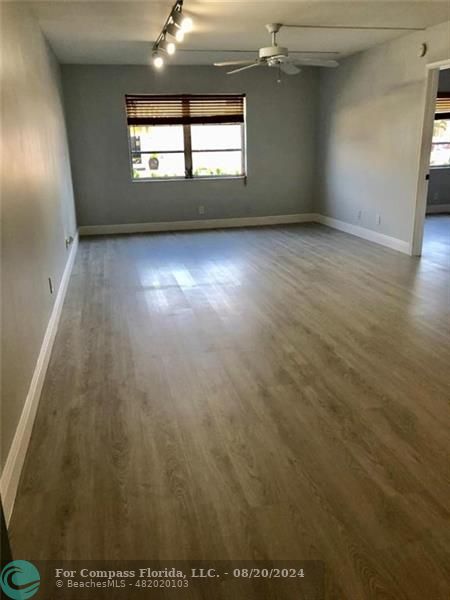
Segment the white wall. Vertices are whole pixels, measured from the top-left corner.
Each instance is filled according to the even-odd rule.
[[[422,32],[414,33],[348,58],[334,71],[322,70],[320,84],[320,140],[317,165],[317,209],[325,215],[352,224],[364,227],[410,243],[412,239],[414,211],[416,200],[420,151],[425,104],[426,80],[426,64],[446,59],[450,56],[449,34],[450,23],[446,23]],[[425,58],[419,58],[418,53],[422,42],[428,43],[428,52]],[[377,214],[381,216],[381,225],[376,224]],[[362,219],[358,219],[358,211],[362,211]]]
[[[68,255],[65,245],[65,236],[74,235],[76,229],[72,185],[62,101],[59,66],[34,20],[24,5],[1,3],[1,12],[1,147],[2,153],[1,198],[2,270],[1,274],[2,328],[1,465],[5,462],[24,404],[55,298]],[[48,277],[53,279],[54,294],[50,295]]]
[[[260,216],[311,212],[312,208],[318,78],[317,70],[305,68],[299,76],[285,77],[283,83],[277,84],[275,70],[259,69],[228,77],[223,71],[213,67],[166,67],[163,72],[156,72],[149,66],[82,66],[64,65],[63,80],[79,225],[94,225]],[[247,93],[247,135],[248,185],[244,187],[243,180],[131,182],[129,156],[124,100],[125,93]],[[198,205],[206,207],[204,217],[199,216]]]

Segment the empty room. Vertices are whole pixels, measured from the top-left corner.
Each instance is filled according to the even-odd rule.
[[[448,600],[450,596],[450,418],[450,2],[441,0],[307,0],[238,2],[230,0],[1,1],[1,544],[0,591],[5,600],[199,599],[246,600]]]

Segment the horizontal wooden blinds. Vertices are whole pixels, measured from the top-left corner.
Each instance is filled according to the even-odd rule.
[[[244,95],[126,95],[126,102],[127,120],[129,125],[159,125],[244,123]]]
[[[450,118],[450,92],[443,92],[445,93],[439,92],[436,102],[435,115],[435,119],[441,119]]]

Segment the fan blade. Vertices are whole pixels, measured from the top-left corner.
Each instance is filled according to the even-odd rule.
[[[321,54],[328,55],[337,55],[341,53],[337,51],[329,51],[309,50],[290,50],[289,48],[289,55],[296,54],[307,54],[309,55],[314,54],[314,55],[318,54],[323,55]]]
[[[300,65],[322,67],[334,68],[339,66],[338,62],[334,60],[330,60],[317,58],[310,58],[305,57],[305,58],[295,58],[295,64]]]
[[[250,64],[242,67],[231,71],[227,72],[227,75],[235,74],[236,73],[255,67],[259,66],[264,63],[257,61]]]
[[[284,62],[279,65],[279,66],[281,70],[285,73],[289,75],[294,75],[300,73],[300,69],[294,64],[290,62]]]
[[[356,30],[360,30],[399,31],[423,31],[427,28],[421,27],[389,26],[365,26],[343,25],[310,25],[288,24],[281,25],[285,28],[312,29]]]
[[[210,53],[222,53],[220,54],[230,53],[234,54],[239,53],[252,54],[256,51],[252,50],[234,49],[212,49],[214,50],[206,49],[197,49],[185,47],[179,47],[176,52],[187,52]],[[336,51],[305,50],[301,50],[290,50],[291,54],[299,53],[314,54],[341,54]]]
[[[249,65],[254,63],[254,60],[242,60],[238,61],[234,61],[220,62],[212,63],[217,67],[223,67],[236,66]]]

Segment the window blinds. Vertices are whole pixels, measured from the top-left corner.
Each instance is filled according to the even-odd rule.
[[[436,102],[435,115],[435,120],[442,119],[446,119],[450,118],[450,92],[439,92],[437,98]]]
[[[125,95],[128,125],[167,125],[244,123],[244,101],[245,95]]]

